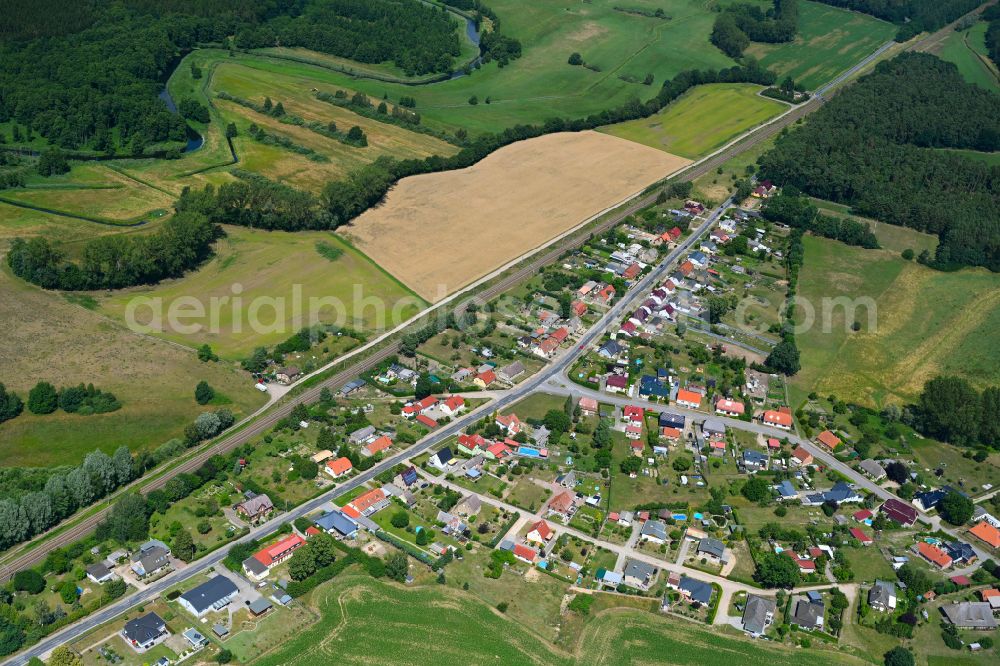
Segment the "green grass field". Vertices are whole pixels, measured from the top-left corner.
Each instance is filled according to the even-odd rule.
[[[757,95],[760,87],[747,84],[711,84],[697,87],[653,116],[605,127],[601,131],[685,157],[696,159],[721,147],[736,137],[784,111],[788,105]]]
[[[752,43],[746,53],[757,58],[761,64],[781,76],[790,76],[809,89],[814,89],[833,78],[876,50],[881,45],[893,39],[896,29],[892,24],[855,12],[850,12],[818,3],[805,1],[800,3],[799,33],[793,42],[782,44]],[[770,8],[771,3],[761,3],[763,7]]]
[[[869,405],[915,400],[926,380],[941,374],[955,374],[966,377],[978,387],[1000,383],[1000,347],[995,339],[1000,326],[1000,276],[974,268],[945,274],[901,259],[897,251],[866,250],[808,236],[804,240],[806,252],[799,287],[799,297],[810,303],[816,314],[815,323],[796,337],[802,354],[802,369],[792,382],[796,405],[811,391]],[[823,317],[824,299],[845,298],[859,304],[854,315],[848,315],[845,307],[829,307],[830,317]],[[875,325],[869,328],[867,304],[874,305]],[[849,329],[854,320],[863,325],[857,333]]]
[[[344,664],[484,664],[624,664],[647,663],[728,666],[735,658],[748,665],[792,666],[807,658],[815,665],[862,663],[849,657],[811,650],[803,652],[732,637],[687,622],[667,619],[649,612],[627,608],[610,608],[588,619],[577,643],[557,648],[535,634],[532,628],[517,624],[469,594],[448,587],[426,586],[411,589],[355,576],[344,576],[314,593],[313,600],[322,618],[255,662],[263,666],[282,664],[313,664],[335,659]],[[620,604],[635,605],[628,597]],[[514,598],[512,607],[522,602]]]
[[[942,59],[955,64],[966,81],[995,92],[1000,92],[1000,76],[995,65],[988,58],[985,43],[985,35],[987,23],[980,21],[967,30],[960,32],[952,32],[943,42],[937,55]]]
[[[12,277],[6,270],[0,271],[0,321],[9,323],[4,329],[7,341],[0,353],[4,384],[26,400],[28,391],[40,379],[61,386],[89,383],[114,393],[124,405],[120,410],[108,414],[81,416],[60,412],[42,416],[25,413],[0,425],[0,458],[5,466],[78,464],[85,453],[98,448],[110,453],[122,443],[136,450],[155,447],[173,437],[182,437],[184,428],[203,410],[194,400],[194,387],[202,378],[231,401],[225,406],[241,417],[265,403],[264,395],[253,389],[246,375],[225,363],[201,364],[195,354],[160,340],[136,334],[97,313],[70,303],[62,295],[38,289]]]
[[[207,342],[223,357],[239,358],[258,346],[279,343],[310,322],[310,303],[326,304],[318,313],[318,321],[369,331],[391,328],[427,305],[358,251],[330,232],[273,232],[228,226],[226,237],[216,244],[216,256],[199,269],[181,279],[168,281],[155,286],[124,290],[107,297],[97,294],[101,312],[121,321],[127,321],[129,305],[138,297],[161,301],[164,324],[155,334],[193,348]],[[183,325],[200,325],[200,330],[187,332],[182,327],[168,327],[167,316],[171,307],[180,308],[186,301],[204,309],[205,315],[179,321]],[[236,296],[242,297],[241,318],[232,306],[233,301],[219,302],[217,326],[212,324],[210,314],[213,300]],[[343,251],[334,261],[322,256],[316,247],[322,241]],[[135,319],[142,324],[150,323],[150,308],[142,307],[136,311]]]

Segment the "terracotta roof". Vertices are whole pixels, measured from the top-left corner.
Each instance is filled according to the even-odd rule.
[[[792,456],[798,460],[803,464],[809,464],[812,462],[813,458],[812,454],[805,449],[801,445],[792,452]]]
[[[825,430],[817,436],[817,441],[832,450],[841,444],[841,440],[829,430]]]
[[[623,273],[623,277],[626,279],[632,279],[639,275],[641,268],[638,263],[632,263]]]
[[[774,449],[780,448],[781,444],[779,440],[775,438],[767,438],[767,444],[768,448],[776,448]]]
[[[745,411],[745,407],[743,403],[731,400],[727,398],[720,398],[715,405],[716,410],[730,413],[743,414]]]
[[[686,277],[692,272],[694,267],[692,261],[686,260],[680,265],[679,269],[682,274]]]
[[[332,472],[338,476],[351,470],[353,465],[349,459],[345,457],[342,457],[335,460],[329,461],[325,464]]]
[[[513,552],[515,556],[525,559],[532,562],[537,556],[537,552],[533,549],[521,544],[516,544],[514,547]]]
[[[444,403],[447,408],[453,411],[458,409],[464,406],[465,402],[463,396],[453,395],[448,398]]]
[[[573,498],[569,493],[564,491],[552,499],[549,503],[549,508],[554,511],[562,513],[566,512],[572,507]]]
[[[392,441],[388,436],[383,435],[365,446],[365,449],[372,454],[379,452],[391,447]]]
[[[302,537],[296,534],[292,534],[273,545],[265,548],[254,555],[255,558],[266,566],[269,566],[286,555],[291,551],[306,542]]]
[[[772,410],[764,411],[763,417],[763,421],[770,424],[790,427],[792,424],[792,415]]]
[[[496,376],[494,370],[488,370],[484,372],[477,375],[476,378],[483,382],[487,386],[491,384],[496,380]]]
[[[596,399],[588,397],[582,397],[579,402],[580,408],[583,410],[592,411],[596,411],[598,407],[598,404]]]
[[[384,491],[380,488],[366,492],[355,499],[347,505],[358,511],[362,512],[386,499]]]
[[[309,527],[304,531],[307,537],[316,535],[322,532],[314,525]]]
[[[1000,531],[985,521],[982,521],[970,529],[970,533],[994,548],[1000,547]]]
[[[416,421],[417,421],[428,427],[432,428],[436,428],[438,426],[438,422],[425,415],[421,414],[416,417]]]
[[[644,412],[643,408],[629,405],[623,408],[623,417],[629,420],[641,422],[643,418]]]
[[[682,433],[679,429],[670,427],[664,427],[661,431],[663,437],[670,439],[679,439]]]
[[[538,522],[534,523],[529,531],[537,531],[539,535],[544,539],[549,539],[553,534],[551,529],[545,520],[539,520]]]
[[[936,546],[920,541],[917,545],[919,554],[926,559],[941,568],[945,568],[951,565],[953,559]]]
[[[684,402],[697,405],[701,404],[702,395],[698,393],[684,389],[679,389],[677,395],[676,402]]]

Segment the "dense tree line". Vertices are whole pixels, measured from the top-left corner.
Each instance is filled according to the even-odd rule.
[[[988,22],[985,37],[985,43],[989,57],[1000,68],[1000,5],[993,4],[982,13],[981,18]]]
[[[901,42],[907,40],[921,32],[937,30],[977,7],[982,0],[819,0],[819,2],[868,14],[899,25],[896,40]]]
[[[720,50],[733,58],[739,58],[752,41],[770,43],[788,42],[793,40],[797,31],[798,21],[798,7],[797,0],[774,0],[774,7],[765,11],[755,4],[737,3],[724,7],[715,21],[710,39]]]
[[[112,412],[120,409],[121,404],[112,393],[95,388],[93,384],[63,387],[58,390],[48,382],[40,381],[31,390],[28,395],[28,410],[35,414],[50,414],[61,408],[64,412],[84,415],[88,415]]]
[[[292,15],[279,16],[261,24],[244,26],[236,34],[236,44],[242,48],[258,48],[278,45],[302,47],[367,63],[392,62],[408,75],[450,72],[455,58],[460,54],[460,44],[455,24],[449,12],[411,0],[299,0]]]
[[[211,244],[222,231],[202,215],[180,211],[153,234],[104,236],[89,241],[84,247],[80,261],[70,260],[61,249],[40,236],[26,241],[20,238],[13,240],[6,261],[15,275],[47,289],[76,290],[115,289],[144,284],[152,284],[164,279],[178,277],[200,264],[211,255]]]
[[[973,446],[979,443],[995,448],[1000,448],[1000,387],[990,386],[980,393],[963,378],[952,376],[934,377],[926,383],[917,404],[915,427],[924,434],[958,445]]]
[[[850,205],[856,214],[938,235],[940,239],[934,264],[939,266],[980,265],[1000,271],[1000,168],[936,148],[961,148],[993,151],[1000,148],[1000,108],[994,94],[965,82],[954,66],[928,54],[909,53],[879,64],[873,72],[842,92],[811,116],[808,122],[778,138],[775,147],[759,159],[761,175],[784,185],[792,185],[813,196]]]
[[[851,245],[863,247],[867,249],[876,249],[880,247],[877,239],[867,224],[848,218],[841,218],[819,214],[818,209],[807,197],[803,196],[792,186],[768,200],[761,211],[766,219],[786,224],[792,227],[809,231],[815,234]]]
[[[515,142],[555,132],[578,131],[652,115],[693,87],[707,83],[746,82],[769,85],[775,82],[774,74],[762,68],[749,58],[745,65],[721,70],[688,70],[665,82],[656,96],[644,103],[635,97],[620,107],[577,119],[552,118],[541,125],[517,125],[496,134],[484,134],[473,139],[459,152],[449,158],[436,155],[421,159],[396,160],[384,155],[372,163],[350,173],[346,179],[328,183],[319,198],[257,176],[236,172],[241,181],[220,186],[217,190],[210,186],[198,191],[184,190],[177,210],[200,212],[215,222],[282,230],[331,229],[346,223],[380,201],[399,179],[413,175],[465,168],[474,164],[500,148]]]

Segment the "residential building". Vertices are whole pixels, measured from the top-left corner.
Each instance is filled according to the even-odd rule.
[[[890,498],[883,503],[880,510],[889,518],[905,527],[913,526],[917,519],[917,512],[915,508],[895,498]]]
[[[889,612],[896,609],[897,603],[897,597],[896,586],[894,582],[880,580],[876,580],[874,585],[870,589],[868,595],[868,603],[871,608],[880,612]]]
[[[557,514],[567,519],[573,514],[574,506],[573,496],[569,491],[564,491],[551,499],[548,506],[549,513]]]
[[[702,430],[706,437],[724,437],[726,433],[726,426],[721,420],[714,418],[707,418],[702,425]]]
[[[334,460],[328,460],[325,466],[325,471],[334,478],[339,478],[351,472],[353,468],[351,461],[345,457],[341,457]]]
[[[868,536],[864,531],[857,527],[851,527],[849,531],[852,536],[860,542],[863,546],[867,546],[873,543],[872,537]]]
[[[670,412],[661,412],[658,418],[658,425],[661,427],[671,427],[679,430],[683,430],[686,423],[686,417]]]
[[[952,559],[954,563],[971,564],[976,561],[978,557],[973,547],[967,543],[959,541],[954,541],[944,544],[944,549]]]
[[[699,408],[703,397],[702,394],[685,389],[679,389],[676,398],[676,404],[693,409]]]
[[[352,539],[356,536],[358,529],[358,524],[340,511],[333,510],[322,515],[315,520],[315,524],[321,529],[326,532],[344,539]]]
[[[658,520],[646,520],[641,529],[639,537],[641,541],[648,541],[660,545],[666,543],[668,537],[665,523]]]
[[[127,644],[138,652],[145,652],[170,636],[166,628],[165,622],[153,611],[142,616],[126,622],[121,632],[122,636]]]
[[[140,578],[146,577],[157,573],[170,565],[170,551],[162,542],[152,541],[141,546],[138,552],[133,555],[133,563],[131,566],[132,571]]]
[[[519,433],[522,429],[523,425],[519,418],[513,413],[506,415],[498,415],[495,420],[497,425],[508,435],[512,437]]]
[[[626,563],[623,573],[623,583],[628,586],[643,590],[648,589],[655,580],[658,571],[654,566],[640,560],[630,559]]]
[[[813,464],[814,459],[811,453],[801,446],[799,446],[792,452],[791,461],[800,466],[807,466]]]
[[[993,630],[997,628],[997,622],[993,615],[990,604],[986,602],[974,602],[965,601],[942,606],[941,610],[948,622],[960,629],[975,630]]]
[[[723,564],[727,559],[725,556],[725,544],[721,541],[710,537],[702,539],[699,543],[697,550],[697,556],[704,557],[716,564]]]
[[[289,559],[295,550],[306,542],[299,534],[291,534],[272,545],[264,548],[243,562],[244,571],[251,579],[259,580],[267,576],[271,567],[275,566]]]
[[[294,366],[288,366],[277,370],[275,376],[276,381],[281,384],[287,385],[295,381],[301,374],[300,369]]]
[[[236,505],[235,509],[238,515],[248,522],[253,525],[259,524],[267,520],[274,510],[274,506],[267,494],[255,494],[251,493],[244,501]]]
[[[93,582],[98,584],[102,584],[108,581],[116,578],[116,576],[112,570],[103,562],[98,562],[87,567],[86,572],[87,578]]]
[[[766,410],[762,416],[762,422],[767,425],[785,430],[790,430],[792,426],[792,415],[786,413],[773,410]]]
[[[713,589],[710,583],[694,578],[685,575],[681,575],[678,588],[682,596],[693,602],[697,602],[706,605],[710,603]]]
[[[715,402],[715,409],[716,413],[733,417],[741,417],[745,412],[745,405],[741,402],[734,401],[727,398],[721,398]]]
[[[970,530],[970,534],[987,544],[992,548],[1000,548],[1000,530],[984,520],[978,523]]]
[[[551,529],[545,520],[540,520],[531,525],[530,529],[526,536],[526,539],[531,542],[542,544],[543,548],[546,543],[552,539],[554,535]]]
[[[349,435],[349,440],[351,444],[358,445],[367,442],[375,438],[377,432],[374,426],[370,425],[353,431]]]
[[[452,416],[464,410],[465,406],[465,401],[462,396],[454,395],[445,399],[440,406],[440,411],[448,416]]]
[[[795,605],[792,622],[804,630],[822,629],[824,625],[824,604],[822,600],[814,601],[807,598],[800,598]]]
[[[948,491],[942,488],[916,493],[912,499],[913,504],[925,512],[932,510],[947,496]]]
[[[239,591],[237,587],[227,576],[219,574],[178,597],[178,603],[189,612],[199,618],[211,610],[220,610],[230,603],[232,599],[236,597]]]
[[[512,383],[525,372],[525,365],[520,361],[516,361],[498,370],[498,375],[500,379],[508,383]]]
[[[919,541],[916,546],[916,552],[929,562],[941,569],[945,569],[952,565],[952,558],[946,553],[936,546],[923,541]]]
[[[596,399],[589,397],[581,397],[578,403],[581,411],[581,415],[586,416],[596,416],[598,409],[598,404]]]
[[[371,456],[383,451],[391,447],[393,442],[387,435],[381,435],[372,441],[367,443],[361,448],[361,452],[367,456]]]
[[[867,459],[859,462],[859,468],[874,481],[880,481],[886,477],[886,471],[879,463],[872,459]]]
[[[454,464],[454,457],[450,447],[444,447],[428,459],[428,464],[440,470],[445,471],[448,467],[450,465]]]
[[[492,370],[487,370],[476,375],[473,380],[473,383],[477,386],[484,389],[493,384],[496,380],[496,373]]]
[[[749,473],[767,469],[768,461],[767,456],[758,451],[751,449],[745,449],[743,452],[742,463],[745,470]]]
[[[361,517],[367,517],[379,511],[389,505],[390,502],[385,493],[380,487],[366,492],[353,500],[341,509],[345,514],[354,519]]]
[[[749,594],[746,603],[742,619],[743,629],[753,637],[758,637],[764,634],[768,626],[772,624],[776,608],[775,600],[770,598],[754,594]]]
[[[832,432],[828,430],[824,430],[816,437],[816,441],[831,451],[836,450],[838,446],[842,443],[839,437],[838,437]]]
[[[537,551],[527,546],[520,544],[516,544],[513,549],[513,553],[516,558],[529,564],[534,563],[538,555]]]

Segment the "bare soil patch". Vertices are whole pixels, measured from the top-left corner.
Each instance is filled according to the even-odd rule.
[[[467,169],[404,178],[389,194],[384,204],[368,211],[343,231],[359,248],[423,298],[435,302],[478,279],[649,185],[688,164],[690,160],[613,136],[590,132],[551,134],[507,146]]]

